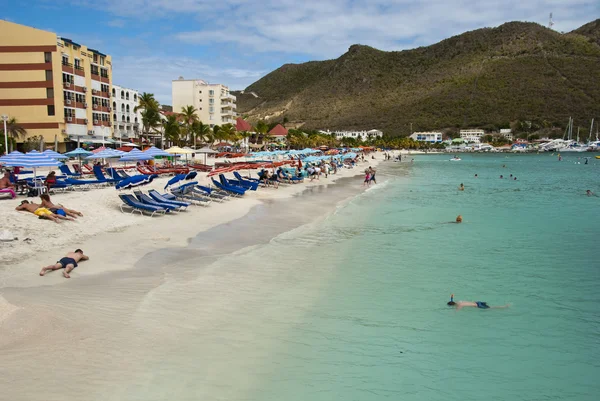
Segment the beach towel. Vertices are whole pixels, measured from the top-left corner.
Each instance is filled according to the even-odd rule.
[[[14,190],[10,188],[6,188],[4,189],[0,189],[0,194],[10,194],[11,198],[12,199],[16,198],[16,194]]]

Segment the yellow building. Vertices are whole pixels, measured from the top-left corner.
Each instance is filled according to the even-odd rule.
[[[0,19],[0,115],[7,115],[27,130],[27,136],[42,136],[47,146],[53,146],[56,141],[59,145],[59,152],[76,147],[77,141],[99,143],[112,137],[112,127],[110,101],[112,78],[111,57],[65,38],[59,38],[56,34],[6,21]],[[21,137],[17,143],[25,142]]]

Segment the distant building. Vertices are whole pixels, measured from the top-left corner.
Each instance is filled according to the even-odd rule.
[[[486,135],[485,134],[484,130],[480,129],[466,129],[464,130],[460,130],[460,136],[465,142],[472,143],[479,143],[482,136]]]
[[[138,138],[142,119],[140,110],[135,111],[136,106],[139,104],[139,92],[135,90],[112,84],[112,107],[114,134],[115,138],[127,141],[130,139]]]
[[[441,132],[416,132],[411,135],[410,134],[410,138],[414,140],[419,141],[434,143],[441,143],[443,139],[442,140],[442,136],[443,136]]]
[[[274,128],[269,131],[269,135],[275,138],[275,140],[279,141],[283,141],[287,138],[288,130],[280,124],[277,124]]]
[[[383,132],[379,130],[374,129],[367,131],[335,131],[334,133],[337,139],[346,138],[353,138],[357,139],[366,140],[384,136],[383,135]],[[330,134],[330,131],[326,131],[327,134]]]
[[[235,124],[237,115],[236,110],[236,97],[231,95],[228,87],[221,84],[210,84],[202,80],[186,80],[182,78],[172,81],[172,106],[174,111],[179,113],[183,107],[190,105],[194,106],[198,110],[197,114],[199,118],[204,124],[208,124],[212,127],[215,125],[222,125],[228,123]]]
[[[511,129],[500,129],[500,134],[506,138],[507,140],[512,141],[513,139],[513,137]]]

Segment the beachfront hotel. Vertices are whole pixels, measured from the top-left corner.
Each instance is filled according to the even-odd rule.
[[[139,136],[142,118],[141,115],[141,109],[135,110],[139,103],[139,92],[135,90],[112,84],[111,101],[112,117],[115,140],[129,142],[132,140],[137,140]]]
[[[441,132],[414,132],[414,133],[410,135],[410,138],[416,141],[419,141],[433,143],[441,143],[443,139],[442,138],[443,136]]]
[[[228,87],[221,84],[210,84],[205,81],[196,79],[188,80],[181,77],[177,80],[172,81],[172,104],[174,112],[181,112],[182,108],[192,104],[197,111],[197,115],[202,122],[211,126],[227,124],[228,123],[235,124],[237,115],[236,110],[236,97],[231,95]]]
[[[59,37],[54,33],[6,21],[0,19],[0,114],[16,119],[17,123],[27,130],[27,137],[42,137],[46,145],[53,146],[57,142],[58,150],[62,152],[77,146],[77,141],[94,142],[99,143],[112,136],[111,108],[110,101],[112,68],[110,56],[65,38]],[[18,144],[23,143],[26,138],[17,138]]]
[[[470,143],[479,143],[482,136],[486,135],[485,134],[484,130],[480,129],[463,129],[459,131],[460,136],[465,142]]]
[[[347,138],[351,138],[364,140],[373,139],[377,137],[383,137],[383,132],[377,129],[358,131],[333,131],[337,139]],[[319,131],[322,133],[328,135],[332,133],[328,130],[326,131]]]

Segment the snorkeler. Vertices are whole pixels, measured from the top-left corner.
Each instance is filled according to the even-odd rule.
[[[447,303],[448,306],[454,306],[458,311],[464,307],[473,307],[482,309],[501,308],[506,308],[510,306],[508,304],[501,306],[488,306],[487,302],[479,301],[472,302],[468,301],[462,301],[454,302],[454,294],[451,294],[450,302]]]

